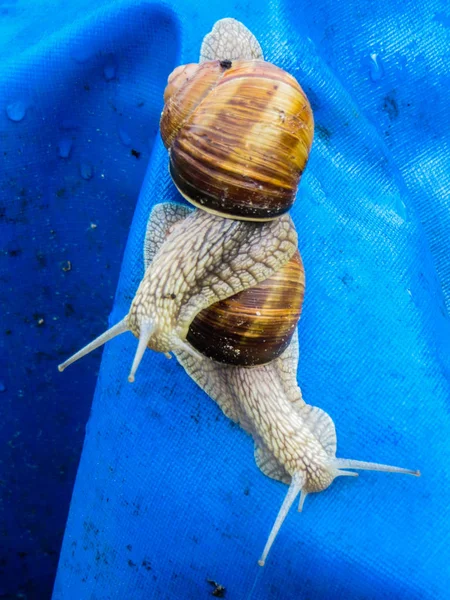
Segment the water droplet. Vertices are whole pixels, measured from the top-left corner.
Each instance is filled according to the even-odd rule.
[[[26,113],[27,107],[24,101],[20,100],[17,100],[7,105],[6,109],[6,113],[9,119],[15,122],[20,122],[24,117]]]
[[[113,58],[109,58],[105,64],[103,68],[103,72],[105,80],[108,81],[115,80],[117,67],[114,59]]]
[[[377,82],[383,77],[384,71],[381,59],[377,53],[370,53],[370,76],[373,82]]]
[[[396,199],[395,205],[395,209],[398,215],[404,221],[408,221],[408,210],[406,204],[405,204],[400,196],[399,195]]]
[[[66,137],[61,139],[58,145],[58,152],[60,157],[63,158],[68,158],[70,154],[72,146],[72,141],[71,139]]]
[[[82,178],[86,180],[90,180],[93,176],[94,175],[94,171],[93,167],[90,163],[86,162],[82,162],[81,164],[80,162],[80,174]]]
[[[0,381],[0,392],[4,392],[6,391],[6,387],[4,383],[2,382],[4,381]]]
[[[131,138],[127,132],[122,128],[120,127],[118,131],[119,137],[122,143],[126,146],[130,146],[131,144]]]

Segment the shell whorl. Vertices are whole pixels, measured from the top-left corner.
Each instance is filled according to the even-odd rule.
[[[219,362],[242,366],[253,366],[268,363],[282,354],[289,344],[299,320],[303,301],[305,285],[304,269],[298,250],[289,261],[270,277],[256,285],[211,306],[198,313],[190,326],[186,340],[205,356]]]
[[[196,206],[223,216],[245,220],[267,220],[275,218],[289,210],[294,201],[299,181],[307,162],[313,138],[313,116],[308,100],[295,78],[271,63],[259,60],[217,61],[187,66],[173,77],[179,88],[172,81],[166,94],[167,100],[161,119],[161,135],[170,155],[170,171],[175,184],[183,196]]]

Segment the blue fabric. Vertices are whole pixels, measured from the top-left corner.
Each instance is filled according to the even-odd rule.
[[[214,591],[207,578],[226,586],[227,598],[447,598],[449,581],[449,318],[449,114],[446,108],[450,14],[444,1],[411,6],[397,2],[250,1],[226,9],[222,3],[172,0],[163,4],[127,1],[100,3],[19,2],[2,5],[0,85],[2,286],[2,349],[0,378],[2,462],[2,550],[0,595],[23,593],[28,598],[48,598],[83,432],[89,411],[100,350],[58,375],[55,364],[105,329],[108,310],[112,325],[125,315],[143,272],[142,246],[148,212],[156,202],[179,199],[167,174],[167,155],[156,133],[165,79],[175,64],[197,60],[201,39],[217,19],[234,15],[256,34],[268,59],[294,74],[306,91],[315,112],[316,138],[293,212],[307,276],[306,300],[299,329],[301,354],[298,376],[306,401],[327,411],[336,423],[339,456],[422,469],[421,479],[375,473],[337,480],[328,491],[307,498],[303,514],[289,514],[263,570],[256,563],[287,488],[263,476],[254,463],[252,442],[197,388],[175,361],[148,351],[132,386],[125,381],[137,341],[126,333],[105,348],[67,522],[53,599],[202,598]],[[127,234],[128,238],[114,302],[119,263]],[[139,188],[141,192],[128,235],[128,229]]]

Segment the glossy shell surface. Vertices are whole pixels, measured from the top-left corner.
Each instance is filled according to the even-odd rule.
[[[305,282],[304,270],[298,250],[286,264],[271,277],[255,286],[217,303],[199,313],[191,324],[187,338],[188,342],[207,357],[220,362],[243,366],[254,366],[267,363],[281,355],[289,344],[300,316],[304,294]]]
[[[293,203],[301,175],[306,166],[313,137],[313,116],[308,100],[298,82],[289,74],[272,64],[261,60],[239,60],[235,61],[213,61],[179,67],[171,76],[165,94],[166,103],[161,120],[161,135],[170,155],[170,171],[174,182],[183,196],[196,206],[227,217],[250,220],[268,220],[279,216],[289,210]]]

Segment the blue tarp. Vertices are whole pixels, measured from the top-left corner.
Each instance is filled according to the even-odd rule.
[[[450,583],[449,438],[450,169],[447,53],[450,37],[450,11],[443,0],[423,4],[284,0],[229,4],[174,0],[162,3],[126,0],[104,3],[17,0],[0,5],[0,173],[1,279],[0,434],[1,524],[0,597],[46,598],[50,595],[84,432],[85,437],[56,577],[53,600],[88,600],[208,597],[215,589],[208,579],[225,586],[228,599],[447,598]],[[421,479],[375,473],[337,480],[327,492],[308,497],[302,515],[291,512],[262,570],[256,563],[287,487],[263,476],[254,463],[252,443],[187,376],[177,362],[147,351],[133,386],[126,379],[137,341],[127,333],[106,346],[97,379],[100,350],[59,375],[55,365],[102,331],[125,315],[143,273],[142,247],[147,217],[154,203],[180,199],[168,177],[166,152],[157,133],[166,77],[177,63],[197,61],[201,40],[217,19],[228,16],[242,20],[256,35],[268,59],[292,73],[306,90],[314,111],[316,126],[313,150],[292,212],[307,276],[307,291],[299,332],[301,353],[298,377],[306,401],[327,411],[336,423],[339,456],[422,469]]]

